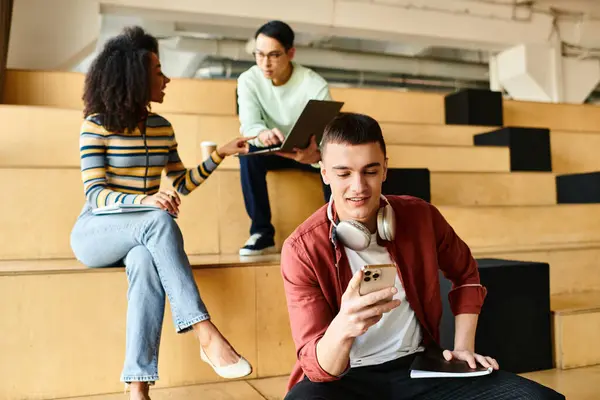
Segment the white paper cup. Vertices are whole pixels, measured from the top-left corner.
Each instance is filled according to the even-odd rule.
[[[217,144],[214,142],[207,141],[203,141],[201,144],[202,158],[204,160],[208,159],[214,150],[215,151],[217,148]]]

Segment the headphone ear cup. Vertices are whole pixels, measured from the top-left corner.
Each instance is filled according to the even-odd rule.
[[[366,249],[370,245],[371,235],[368,229],[364,225],[359,222],[351,220],[347,220],[339,223],[336,229],[336,234],[344,246],[356,251],[361,251]]]
[[[381,239],[388,241],[392,241],[395,236],[396,223],[395,218],[395,214],[392,207],[389,204],[379,209],[377,217],[377,223],[378,233]]]

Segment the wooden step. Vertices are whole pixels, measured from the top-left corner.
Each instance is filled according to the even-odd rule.
[[[253,381],[235,381],[233,382],[226,382],[169,388],[164,388],[159,384],[151,388],[150,393],[153,400],[170,400],[174,399],[181,400],[195,400],[199,399],[206,400],[261,400],[270,399],[260,393],[252,384]],[[68,398],[70,400],[123,400],[127,398],[122,392],[118,393],[100,395],[92,397],[88,396]],[[283,400],[283,396],[279,398]]]
[[[600,380],[600,366],[579,368],[566,371],[557,369],[521,374],[525,378],[529,379],[551,388],[566,396],[570,400],[597,400],[597,396],[600,390],[599,382]],[[284,376],[262,379],[256,379],[245,381],[251,385],[268,400],[283,400],[286,392],[286,387],[288,380],[288,376]]]
[[[431,124],[436,125],[444,125],[444,93],[432,93],[408,92],[391,89],[373,89],[330,87],[333,99],[345,102],[344,111],[361,112],[372,116],[382,122]],[[84,74],[70,72],[7,70],[5,97],[8,104],[49,106],[81,110]],[[593,105],[540,103],[509,100],[503,100],[504,126],[542,127],[557,130],[598,132],[600,124],[600,107]],[[164,103],[152,106],[156,111],[198,114],[236,115],[235,80],[173,79],[169,85]]]
[[[387,145],[388,168],[426,168],[433,172],[510,172],[509,148],[501,147],[445,146],[394,145]],[[223,161],[222,168],[230,170],[239,170],[239,161],[235,156]]]
[[[12,385],[1,385],[0,398],[59,398],[118,392],[121,388],[118,378],[122,363],[126,297],[126,279],[122,268],[51,271],[38,267],[38,271],[0,273],[0,301],[11,305],[0,320],[0,328],[5,333],[0,344],[0,373],[11,378]],[[255,367],[253,377],[268,377],[288,374],[295,360],[294,346],[291,338],[279,266],[255,264],[196,266],[195,277],[215,322],[238,349]],[[585,343],[585,350],[595,339],[594,319],[600,306],[600,293],[552,297],[552,307],[555,314],[555,328],[560,334],[561,367],[567,368],[596,362],[588,350],[584,351],[576,343]],[[221,381],[197,356],[197,344],[191,335],[174,335],[169,311],[166,312],[161,351],[160,371],[161,379],[156,389]],[[285,387],[286,378],[278,378],[261,382],[250,382],[261,394],[274,396]],[[59,379],[65,373],[69,374],[70,380]],[[37,380],[29,380],[31,373],[37,374]],[[86,326],[86,335],[81,335],[81,326]],[[100,376],[96,375],[99,368],[106,372]]]
[[[479,257],[486,257],[516,260],[546,262],[550,265],[550,289],[552,295],[569,294],[579,292],[600,291],[600,243],[590,243],[583,242],[571,244],[563,244],[559,246],[553,246],[535,251],[499,252],[475,251],[474,256]]]
[[[471,172],[467,173],[455,172],[433,172],[430,177],[431,183],[431,202],[436,205],[454,205],[475,206],[479,205],[498,206],[550,205],[556,203],[556,187],[554,175],[549,173],[489,173]]]
[[[80,271],[55,271],[51,273],[24,273],[0,274],[0,303],[12,305],[4,308],[0,328],[3,333],[0,342],[0,372],[8,384],[0,385],[0,398],[13,399],[41,399],[83,396],[120,392],[122,388],[119,377],[123,365],[125,329],[127,280],[123,268],[106,268]],[[252,378],[282,375],[290,372],[295,358],[284,297],[279,265],[241,264],[233,267],[212,267],[195,269],[194,274],[204,301],[214,322],[240,353],[250,361],[254,368]],[[222,381],[199,357],[199,346],[192,334],[178,335],[173,330],[171,312],[167,309],[164,321],[159,365],[160,387],[170,387]]]
[[[79,135],[83,118],[81,112],[77,110],[30,106],[13,106],[1,105],[0,116],[5,128],[0,131],[0,137],[5,145],[0,150],[0,167],[80,167],[79,145]],[[180,156],[184,163],[191,164],[201,161],[200,142],[205,141],[213,141],[223,144],[239,135],[239,122],[236,116],[224,116],[173,114],[163,114],[171,123],[174,128]]]
[[[466,243],[470,245],[473,250],[482,253],[497,253],[551,249],[565,245],[589,242],[600,243],[600,204],[580,205],[523,206],[515,207],[475,207],[445,206],[439,207],[441,212]]]
[[[478,126],[442,125],[403,123],[390,123],[382,122],[380,124],[387,144],[414,144],[429,145],[452,146],[473,146],[473,135],[491,131],[500,128]]]
[[[554,369],[545,371],[539,371],[521,375],[526,378],[537,382],[553,389],[564,395],[569,400],[596,400],[600,391],[600,366],[592,366],[594,367],[579,368],[567,370]]]
[[[82,110],[83,106],[81,98],[84,86],[84,75],[76,72],[8,70],[6,75],[5,104],[45,106]],[[164,103],[151,105],[155,112],[174,112],[196,114],[236,115],[235,80],[173,79],[167,89]]]
[[[522,376],[558,391],[570,400],[596,400],[599,388],[597,383],[600,378],[600,366],[574,369],[568,371],[555,369],[524,374]],[[225,398],[233,400],[238,399],[237,394],[241,392],[240,382],[208,384],[182,388],[166,389],[152,389],[151,394],[156,400],[171,399],[190,400],[200,398],[208,400],[215,400]],[[250,385],[266,400],[283,400],[286,392],[287,376],[270,378],[243,381]],[[122,399],[122,395],[106,395],[93,398],[97,400],[112,400]],[[71,400],[82,400],[85,398],[77,398]]]
[[[71,230],[85,202],[79,169],[4,169],[0,168],[0,179],[15,195],[5,196],[4,211],[0,213],[0,259],[73,258],[69,240]],[[186,251],[190,254],[227,254],[236,253],[249,236],[250,221],[245,211],[241,189],[239,172],[218,171],[197,190],[183,199],[178,220],[185,240]],[[276,240],[278,245],[303,221],[324,203],[321,186],[317,175],[298,171],[282,171],[267,175],[271,202],[272,222],[277,228]],[[167,189],[169,180],[163,179],[163,184]],[[294,213],[289,212],[290,204],[294,205]],[[12,232],[21,232],[17,236]]]
[[[346,102],[343,110],[368,114],[382,122],[407,122],[437,124],[444,124],[444,96],[439,94],[385,90],[337,88],[331,87],[331,92],[333,99]],[[6,104],[49,106],[78,109],[82,109],[81,95],[83,92],[84,74],[68,72],[30,71],[9,70],[6,77],[5,100]],[[153,105],[153,109],[158,112],[171,112],[197,114],[236,115],[236,80],[173,79],[168,86],[164,103]]]
[[[7,137],[7,145],[0,152],[0,166],[9,167],[79,167],[78,136],[81,124],[79,113],[72,110],[58,110],[49,108],[4,106],[0,108],[0,118],[10,124],[2,137]],[[469,171],[486,172],[509,171],[508,148],[463,146],[432,146],[388,145],[390,167],[407,168],[428,168],[432,171]],[[200,143],[205,140],[224,143],[239,135],[239,122],[232,117],[198,116],[179,114],[165,114],[174,127],[179,146],[180,157],[187,164],[202,162]],[[232,156],[224,162],[222,168],[231,169],[239,169],[239,160]],[[48,132],[59,132],[52,135]]]
[[[342,111],[363,113],[368,115],[380,122],[409,123],[434,124],[439,125],[444,124],[445,117],[444,108],[444,95],[437,93],[407,92],[393,89],[339,88],[331,87],[331,94],[334,100],[345,102]]]
[[[392,145],[387,146],[388,158],[388,166],[391,168],[427,168],[432,172],[510,172],[509,149],[500,147],[475,147],[469,146],[461,147],[447,146],[426,146],[404,145]]]
[[[73,258],[69,243],[70,232],[85,202],[79,169],[0,168],[0,178],[14,195],[5,197],[5,211],[0,213],[0,224],[5,228],[0,235],[0,259]],[[248,237],[250,222],[245,210],[241,188],[239,172],[218,169],[203,185],[190,195],[184,198],[178,222],[186,239],[186,249],[191,254],[235,254]],[[438,205],[475,205],[551,204],[554,196],[550,176],[545,174],[486,174],[432,173],[432,201]],[[278,245],[303,221],[324,203],[319,175],[298,171],[277,171],[267,175],[273,222],[276,229],[276,241]],[[536,190],[532,191],[527,188],[527,184],[536,184]],[[164,178],[163,184],[166,189],[170,183]],[[52,235],[47,228],[52,226]],[[18,231],[19,235],[9,234]],[[28,224],[23,228],[24,220]]]
[[[77,150],[82,119],[81,111],[46,107],[18,106],[5,106],[0,106],[0,117],[5,128],[0,133],[0,137],[5,144],[0,151],[0,166],[9,167],[79,167],[79,154]],[[224,144],[239,134],[239,119],[235,116],[222,116],[165,113],[163,114],[173,125],[179,145],[180,156],[187,163],[197,162],[201,159],[200,143],[206,140]],[[488,131],[492,128],[460,126],[390,123],[381,123],[387,145],[435,146],[444,150],[448,157],[453,158],[454,153],[465,150],[449,149],[447,146],[472,147],[474,134]],[[594,150],[600,146],[600,134],[554,131],[551,135],[552,165],[554,173],[570,173],[600,170],[600,162]],[[229,162],[229,168],[235,168],[236,162]]]
[[[85,202],[83,188],[79,171],[74,169],[37,170],[33,169],[0,169],[3,184],[13,192],[21,195],[6,196],[3,205],[4,211],[0,213],[0,224],[4,227],[0,235],[0,259],[63,258],[73,258],[70,246],[70,232]],[[178,222],[187,240],[185,249],[194,254],[216,254],[220,252],[218,229],[206,229],[219,226],[219,196],[214,194],[219,191],[218,178],[208,180],[202,189],[187,198],[181,207],[181,213],[194,214],[193,218],[181,218]],[[207,210],[201,213],[192,210]]]
[[[556,364],[558,368],[563,369],[582,367],[600,364],[600,350],[596,344],[600,330],[600,291],[551,296],[551,306],[554,317],[554,336]]]
[[[246,382],[253,386],[265,399],[270,400],[283,400],[286,393],[287,385],[289,378],[289,374],[284,376],[260,379],[247,380]]]
[[[515,260],[545,262],[550,265],[550,287],[552,295],[569,294],[576,294],[580,292],[600,291],[600,243],[585,245],[587,244],[578,244],[571,246],[555,246],[551,249],[532,251],[505,253],[498,253],[473,250],[473,256],[479,258],[497,258]],[[86,270],[85,266],[76,260],[72,259],[35,259],[31,260],[0,260],[0,274],[20,274],[66,272],[76,272]],[[236,254],[219,254],[195,255],[189,254],[191,264],[203,267],[217,266],[222,267],[237,266],[241,264],[248,265],[277,265],[279,261],[279,254],[249,257],[241,257]]]
[[[13,275],[42,274],[78,272],[90,271],[90,269],[74,258],[72,259],[38,259],[16,260],[0,260],[0,275]],[[216,267],[223,268],[245,266],[278,266],[280,263],[280,253],[274,253],[265,255],[248,257],[243,257],[236,254],[218,254],[196,255],[188,255],[189,261],[193,269],[199,269]]]
[[[73,72],[47,71],[6,70],[4,93],[4,103],[18,105],[27,105],[57,107],[62,108],[82,110],[83,106],[82,98],[84,85],[85,75]]]
[[[600,132],[600,107],[589,104],[563,104],[532,102],[509,100],[504,100],[503,104],[504,122],[504,126],[532,127],[537,128],[549,128],[550,130]]]
[[[592,172],[600,170],[600,159],[596,151],[600,146],[600,133],[582,133],[559,131],[552,131],[550,136],[551,140],[552,169],[555,174],[564,174],[571,173]],[[600,131],[600,125],[597,130]]]

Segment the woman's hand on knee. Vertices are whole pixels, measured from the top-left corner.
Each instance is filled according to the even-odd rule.
[[[157,206],[162,209],[174,215],[178,215],[179,211],[179,205],[181,204],[181,200],[178,194],[173,191],[168,191],[162,190],[157,193],[153,195],[147,197],[142,200],[141,204],[153,205]]]

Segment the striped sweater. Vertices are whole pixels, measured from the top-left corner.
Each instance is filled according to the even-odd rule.
[[[146,196],[158,193],[163,169],[172,181],[174,189],[185,196],[203,183],[222,161],[216,151],[203,163],[192,169],[186,169],[180,159],[177,149],[177,144],[172,126],[167,120],[156,114],[150,114],[147,119],[145,139],[138,127],[133,133],[119,133],[106,131],[102,125],[102,115],[97,114],[87,117],[83,122],[80,135],[80,151],[82,179],[87,202],[92,209],[117,203],[130,204],[139,204]]]

